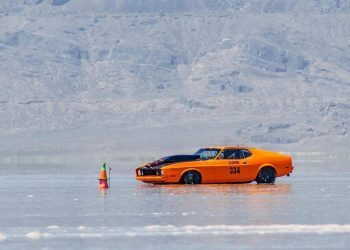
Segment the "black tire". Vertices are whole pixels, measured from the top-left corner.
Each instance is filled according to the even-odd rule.
[[[181,179],[181,183],[184,184],[200,184],[202,179],[202,178],[199,172],[195,171],[189,171],[184,174],[183,175]]]
[[[256,182],[259,184],[263,183],[264,184],[273,184],[275,182],[276,176],[276,172],[274,168],[272,167],[265,167],[260,170],[256,179]]]

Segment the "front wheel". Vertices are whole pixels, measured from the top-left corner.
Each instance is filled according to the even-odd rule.
[[[275,182],[276,176],[276,172],[274,168],[270,167],[265,167],[260,170],[258,175],[256,179],[256,181],[258,184],[262,183],[269,184],[273,184]]]
[[[195,171],[189,171],[184,174],[182,178],[181,183],[186,184],[200,184],[201,182],[201,176],[199,172]]]

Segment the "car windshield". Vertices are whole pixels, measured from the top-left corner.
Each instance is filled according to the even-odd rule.
[[[199,155],[201,160],[213,159],[217,156],[220,151],[219,149],[203,148],[201,149],[200,149],[193,154],[195,155]]]

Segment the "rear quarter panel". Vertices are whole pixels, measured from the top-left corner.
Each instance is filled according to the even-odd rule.
[[[273,167],[276,171],[277,178],[278,177],[286,175],[292,171],[292,160],[290,156],[270,151],[258,149],[257,149],[253,152],[255,156],[255,163],[259,166],[257,170],[256,175],[257,175],[260,169],[264,167],[269,166]]]

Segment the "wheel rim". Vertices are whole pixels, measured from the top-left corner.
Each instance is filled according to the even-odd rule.
[[[187,173],[184,179],[185,184],[196,184],[200,182],[200,177],[197,173],[193,172],[188,172],[190,173]]]
[[[273,169],[269,168],[268,168],[261,170],[259,176],[261,181],[264,183],[273,183],[275,178],[275,174]]]
[[[265,171],[262,171],[261,175],[261,179],[265,182],[267,182],[269,180],[270,176],[270,171],[266,169]]]

